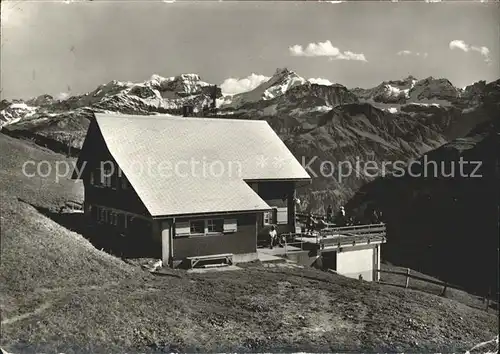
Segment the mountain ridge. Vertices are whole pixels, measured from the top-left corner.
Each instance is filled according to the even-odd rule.
[[[487,112],[483,109],[485,92],[492,85],[480,81],[462,90],[454,87],[448,80],[429,77],[419,81],[412,75],[400,80],[390,80],[365,91],[351,90],[340,84],[324,85],[312,83],[287,68],[279,68],[271,78],[251,91],[229,97],[222,94],[219,87],[215,93],[218,117],[267,120],[300,161],[308,157],[317,156],[319,165],[323,160],[333,164],[358,159],[366,161],[372,158],[379,163],[388,160],[407,160],[418,156],[470,131],[474,126],[488,118]],[[191,105],[195,116],[211,114],[210,106],[213,101],[213,86],[196,74],[183,74],[166,78],[156,74],[141,83],[114,81],[99,85],[94,91],[60,100],[46,94],[24,101],[1,102],[0,120],[8,123],[3,125],[4,133],[26,137],[61,150],[66,146],[77,152],[81,146],[94,112],[112,112],[141,115],[170,114],[181,115],[183,105]],[[311,192],[303,194],[304,209],[323,210],[325,203],[337,206],[346,202],[370,178],[365,176],[348,177],[341,183],[334,178],[321,176],[314,179]],[[398,99],[394,99],[390,92],[395,92]]]

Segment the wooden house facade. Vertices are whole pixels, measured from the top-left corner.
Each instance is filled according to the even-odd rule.
[[[91,237],[96,243],[126,256],[162,258],[163,264],[175,267],[181,265],[188,257],[221,254],[232,254],[235,262],[256,260],[257,237],[259,230],[267,224],[279,224],[282,231],[295,231],[295,193],[297,187],[310,183],[309,175],[265,121],[256,121],[190,117],[106,115],[97,114],[91,123],[72,178],[83,180],[85,191],[84,210]],[[194,174],[193,163],[189,171],[189,161],[207,162],[208,156],[212,158],[211,166],[229,166],[232,161],[238,165],[238,174],[229,175],[227,167],[224,176],[219,173]],[[279,158],[280,164],[261,164],[262,158]],[[159,173],[159,165],[170,167],[170,173]],[[207,133],[209,138],[198,139]]]

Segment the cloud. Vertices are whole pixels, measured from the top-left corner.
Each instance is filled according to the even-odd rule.
[[[70,94],[65,92],[63,92],[58,94],[54,97],[55,99],[60,101],[65,100],[70,97]]]
[[[224,94],[236,94],[244,92],[251,91],[262,83],[269,80],[271,78],[263,75],[258,75],[253,73],[245,78],[240,79],[238,78],[229,78],[224,81],[221,85],[221,89]]]
[[[319,78],[311,78],[307,80],[312,84],[325,85],[333,85],[333,83],[327,79]]]
[[[428,53],[413,52],[409,50],[402,50],[398,52],[397,51],[397,55],[402,56],[416,56],[426,58],[428,55]]]
[[[461,50],[465,52],[470,52],[472,51],[480,53],[484,58],[484,60],[488,63],[492,62],[489,56],[490,52],[489,48],[484,46],[479,47],[475,46],[472,46],[466,43],[462,40],[454,40],[450,41],[449,46],[450,50],[458,49]]]
[[[452,49],[460,49],[466,52],[470,51],[469,50],[469,46],[462,40],[454,40],[449,43],[449,48]]]
[[[341,52],[338,48],[333,46],[330,40],[326,40],[328,41],[315,43],[310,43],[304,48],[300,45],[294,45],[289,47],[289,51],[292,56],[315,57],[329,57],[330,60],[346,60],[367,61],[363,53],[359,54],[348,51]]]

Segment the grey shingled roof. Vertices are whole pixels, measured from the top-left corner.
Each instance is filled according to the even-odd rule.
[[[239,211],[266,210],[270,208],[248,185],[244,180],[309,180],[310,176],[292,154],[266,121],[224,119],[216,118],[192,118],[169,116],[140,116],[109,114],[95,114],[96,120],[109,151],[152,216],[160,216]],[[166,169],[170,165],[171,170],[161,170],[162,164]],[[179,167],[176,173],[174,168],[177,163]],[[215,167],[210,173],[210,164]],[[221,171],[225,172],[219,177]]]

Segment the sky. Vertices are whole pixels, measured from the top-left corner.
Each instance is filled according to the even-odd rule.
[[[304,78],[326,83],[339,83],[349,87],[373,87],[385,80],[401,79],[411,74],[417,78],[435,77],[448,79],[459,88],[479,80],[491,81],[500,78],[500,7],[498,3],[464,2],[428,3],[416,1],[384,2],[377,1],[321,2],[259,2],[115,1],[2,1],[1,26],[1,99],[28,98],[44,94],[56,96],[82,94],[112,80],[142,82],[156,74],[166,77],[187,73],[198,73],[204,81],[222,86],[224,92],[235,93],[252,89],[280,68],[286,67]]]

